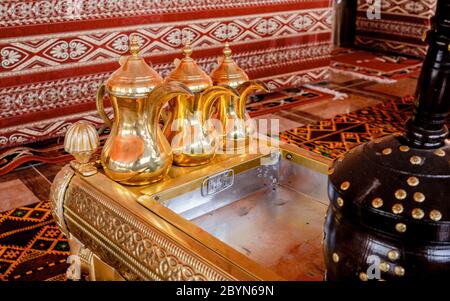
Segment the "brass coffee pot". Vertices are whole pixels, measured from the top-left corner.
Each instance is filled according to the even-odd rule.
[[[161,180],[167,173],[172,164],[173,157],[170,145],[162,133],[159,124],[159,118],[163,105],[174,97],[191,97],[192,93],[185,87],[178,83],[162,84],[162,79],[155,70],[150,67],[139,54],[139,47],[137,39],[134,35],[131,39],[130,48],[131,55],[121,59],[121,65],[99,89],[97,95],[97,109],[104,122],[111,127],[111,132],[103,148],[101,155],[101,162],[107,176],[120,183],[130,185],[143,185]],[[111,101],[114,113],[114,122],[109,118],[104,109],[103,99],[105,94],[108,94]]]
[[[196,166],[208,163],[213,159],[218,145],[217,140],[220,134],[215,129],[221,129],[221,125],[217,126],[210,122],[211,110],[216,100],[221,96],[237,97],[238,93],[234,89],[224,86],[214,86],[211,79],[196,63],[191,57],[192,50],[188,42],[183,49],[184,58],[175,62],[176,67],[168,76],[164,83],[180,82],[187,86],[194,95],[180,95],[175,99],[169,102],[169,114],[165,121],[164,133],[171,145],[174,153],[174,164],[181,166]]]
[[[210,75],[215,85],[226,85],[236,89],[239,93],[239,97],[233,97],[226,95],[222,96],[218,104],[217,117],[220,121],[223,127],[222,129],[223,137],[222,143],[224,151],[240,149],[248,145],[250,138],[256,131],[256,127],[246,111],[246,101],[249,95],[260,89],[268,93],[269,88],[262,81],[249,81],[248,75],[236,63],[231,57],[232,52],[228,43],[226,43],[223,52],[223,57],[219,59],[219,65],[212,71]]]

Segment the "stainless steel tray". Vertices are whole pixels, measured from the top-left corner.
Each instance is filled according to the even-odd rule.
[[[227,252],[227,247],[237,251],[263,268],[267,269],[284,279],[293,280],[319,280],[323,278],[322,239],[322,228],[328,202],[326,194],[326,176],[323,172],[324,166],[316,164],[308,169],[302,162],[305,158],[298,154],[285,149],[280,149],[266,155],[249,155],[218,157],[214,163],[187,172],[182,168],[174,168],[166,181],[158,185],[152,185],[139,191],[143,194],[138,200],[141,205],[170,221],[179,228],[202,241],[206,246],[215,250],[232,261],[232,252]],[[220,242],[226,247],[214,248]]]

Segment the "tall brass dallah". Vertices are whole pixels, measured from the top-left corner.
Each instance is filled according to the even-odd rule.
[[[193,95],[186,87],[178,83],[162,84],[162,79],[143,59],[139,54],[139,47],[137,39],[134,35],[131,40],[130,49],[131,55],[122,60],[121,67],[113,73],[106,83],[99,88],[97,98],[97,110],[107,125],[111,126],[111,132],[102,150],[101,161],[106,175],[118,182],[129,185],[143,185],[161,180],[167,173],[172,164],[173,156],[170,145],[159,127],[159,116],[164,103],[175,97],[187,98]],[[104,109],[103,102],[103,97],[106,92],[109,96],[114,110],[114,121],[110,120]]]
[[[164,83],[180,82],[186,85],[194,95],[192,96],[184,95],[180,95],[169,103],[170,109],[170,113],[168,118],[165,123],[165,128],[164,133],[171,144],[174,155],[174,164],[181,166],[196,166],[208,163],[213,159],[218,145],[217,140],[218,136],[213,126],[208,126],[208,122],[213,105],[220,96],[238,97],[238,93],[234,89],[224,86],[214,86],[211,79],[196,63],[191,57],[192,51],[188,43],[183,50],[184,58],[177,62],[177,67],[169,74]]]
[[[227,42],[223,51],[223,56],[219,61],[219,65],[214,69],[210,75],[215,85],[226,85],[236,89],[239,93],[239,97],[222,96],[218,104],[218,118],[222,123],[223,142],[222,140],[224,150],[235,150],[246,146],[249,142],[249,137],[254,134],[255,128],[252,123],[250,117],[246,111],[246,101],[249,94],[258,90],[269,91],[268,87],[261,81],[249,81],[248,75],[235,62],[231,57],[231,50]]]

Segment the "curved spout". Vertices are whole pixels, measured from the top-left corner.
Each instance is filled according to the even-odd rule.
[[[211,110],[212,106],[215,102],[220,96],[229,96],[232,98],[239,99],[239,94],[237,90],[228,86],[217,85],[219,86],[213,86],[206,89],[200,94],[199,101],[198,105],[196,109],[201,112],[201,123],[204,124],[208,118]]]
[[[258,90],[261,90],[265,92],[269,92],[270,89],[268,87],[264,82],[256,80],[252,80],[254,81],[248,81],[243,83],[237,87],[238,93],[239,91],[240,96],[237,103],[235,103],[235,107],[237,111],[237,116],[242,119],[244,119],[246,110],[246,101],[249,95],[250,94]]]
[[[162,108],[167,102],[174,98],[178,96],[185,96],[189,97],[193,96],[192,92],[184,84],[176,82],[172,82],[168,83],[164,83],[158,86],[151,91],[147,98],[145,110],[147,120],[148,120],[147,124],[152,125],[151,134],[155,140],[157,136],[157,131],[159,124],[159,118],[161,114]]]

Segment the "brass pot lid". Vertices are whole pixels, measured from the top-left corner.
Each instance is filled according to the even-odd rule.
[[[241,84],[249,80],[248,76],[243,69],[241,69],[231,57],[232,52],[227,41],[223,50],[223,58],[219,61],[219,65],[211,72],[211,77],[215,85],[227,85],[233,88],[237,88]]]
[[[155,87],[162,83],[162,78],[153,68],[149,66],[139,54],[140,49],[137,36],[131,36],[130,41],[130,55],[120,60],[121,67],[113,73],[107,81],[106,86],[108,93],[116,96],[135,97],[144,97]]]
[[[174,82],[172,81],[180,82],[186,85],[193,93],[200,92],[209,87],[212,86],[212,80],[191,57],[192,49],[188,41],[183,49],[184,58],[179,60],[178,65],[176,62],[176,68],[166,77],[165,82]]]

